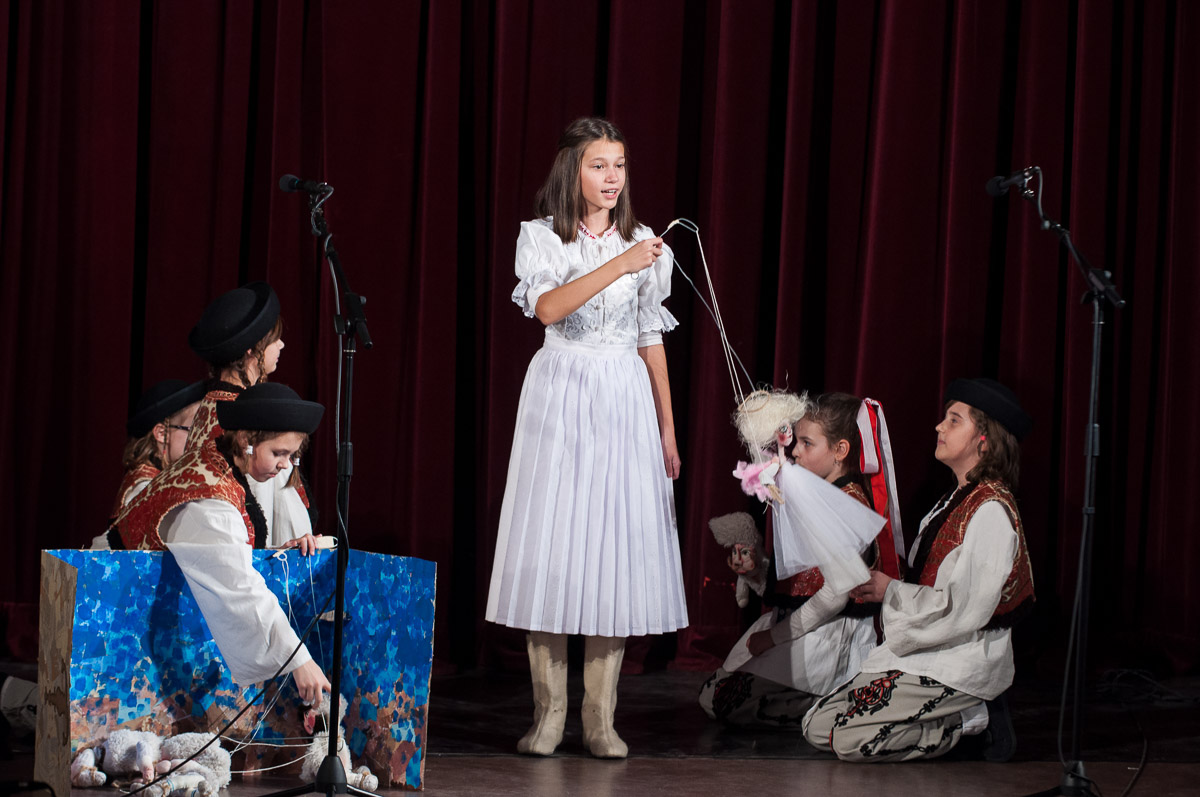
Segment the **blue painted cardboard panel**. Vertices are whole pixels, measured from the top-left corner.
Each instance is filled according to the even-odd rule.
[[[58,550],[48,552],[77,569],[70,669],[71,748],[123,725],[134,725],[165,734],[196,730],[216,731],[241,710],[258,689],[252,684],[234,684],[184,577],[169,552]],[[351,551],[347,570],[341,694],[349,707],[344,725],[355,764],[366,763],[386,783],[422,788],[432,651],[436,565],[425,560]],[[315,616],[321,615],[305,644],[329,675],[333,651],[332,597],[335,586],[336,553],[325,550],[306,558],[293,551],[284,558],[271,558],[271,552],[255,551],[254,563],[301,635]],[[263,743],[279,743],[299,735],[299,699],[289,679],[266,683],[266,695],[230,732]],[[280,758],[270,747],[257,747],[252,754],[262,764]]]

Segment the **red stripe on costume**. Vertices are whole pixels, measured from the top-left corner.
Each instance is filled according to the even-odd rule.
[[[895,536],[890,519],[886,461],[880,443],[878,412],[876,406],[868,401],[865,405],[870,421],[872,434],[870,441],[880,466],[877,472],[868,476],[873,506],[885,519],[885,524],[876,539],[879,550],[877,569],[896,580],[901,578],[899,555],[895,545]],[[860,468],[865,466],[865,453],[860,450]],[[868,441],[862,440],[864,448]]]

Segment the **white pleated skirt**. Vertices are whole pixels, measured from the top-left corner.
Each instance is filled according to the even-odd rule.
[[[486,619],[510,627],[547,632],[621,637],[672,632],[687,625],[672,484],[665,472],[660,436],[647,368],[634,347],[587,344],[548,337],[530,364],[521,393],[489,591]]]

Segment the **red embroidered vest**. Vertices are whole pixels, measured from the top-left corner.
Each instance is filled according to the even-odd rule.
[[[811,597],[823,586],[824,580],[819,568],[815,567],[800,572],[786,579],[777,582],[775,591],[780,594],[796,597]],[[840,489],[844,492],[865,505],[870,506],[866,493],[858,483],[851,481]],[[883,533],[891,534],[890,528],[885,525]]]
[[[253,547],[255,536],[254,527],[246,508],[246,493],[235,478],[229,464],[212,443],[189,450],[167,470],[159,474],[118,516],[113,526],[116,530],[124,547],[133,550],[165,550],[165,545],[160,535],[160,525],[170,511],[188,502],[205,499],[219,499],[230,503],[240,512],[247,528],[247,542]]]
[[[1004,507],[1017,534],[1018,546],[1011,571],[1003,587],[1000,600],[989,626],[1026,603],[1035,600],[1032,569],[1022,524],[1013,496],[1007,487],[999,481],[988,480],[979,483],[971,492],[949,515],[938,530],[917,583],[929,587],[935,584],[939,567],[947,555],[962,544],[969,521],[983,504],[989,501],[997,501]]]
[[[218,422],[216,410],[217,401],[231,401],[237,398],[238,392],[221,389],[213,389],[207,393],[197,409],[185,446],[185,450],[190,450],[194,447],[205,442],[214,441],[222,435],[223,431]]]
[[[143,463],[125,472],[118,489],[113,509],[109,517],[114,518],[120,514],[126,504],[126,497],[131,489],[141,482],[153,479],[160,472],[159,468],[147,463]]]

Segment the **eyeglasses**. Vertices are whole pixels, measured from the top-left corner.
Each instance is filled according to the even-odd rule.
[[[166,427],[169,430],[175,430],[173,429],[181,430],[189,433],[192,427],[191,425],[185,425],[167,424]]]

